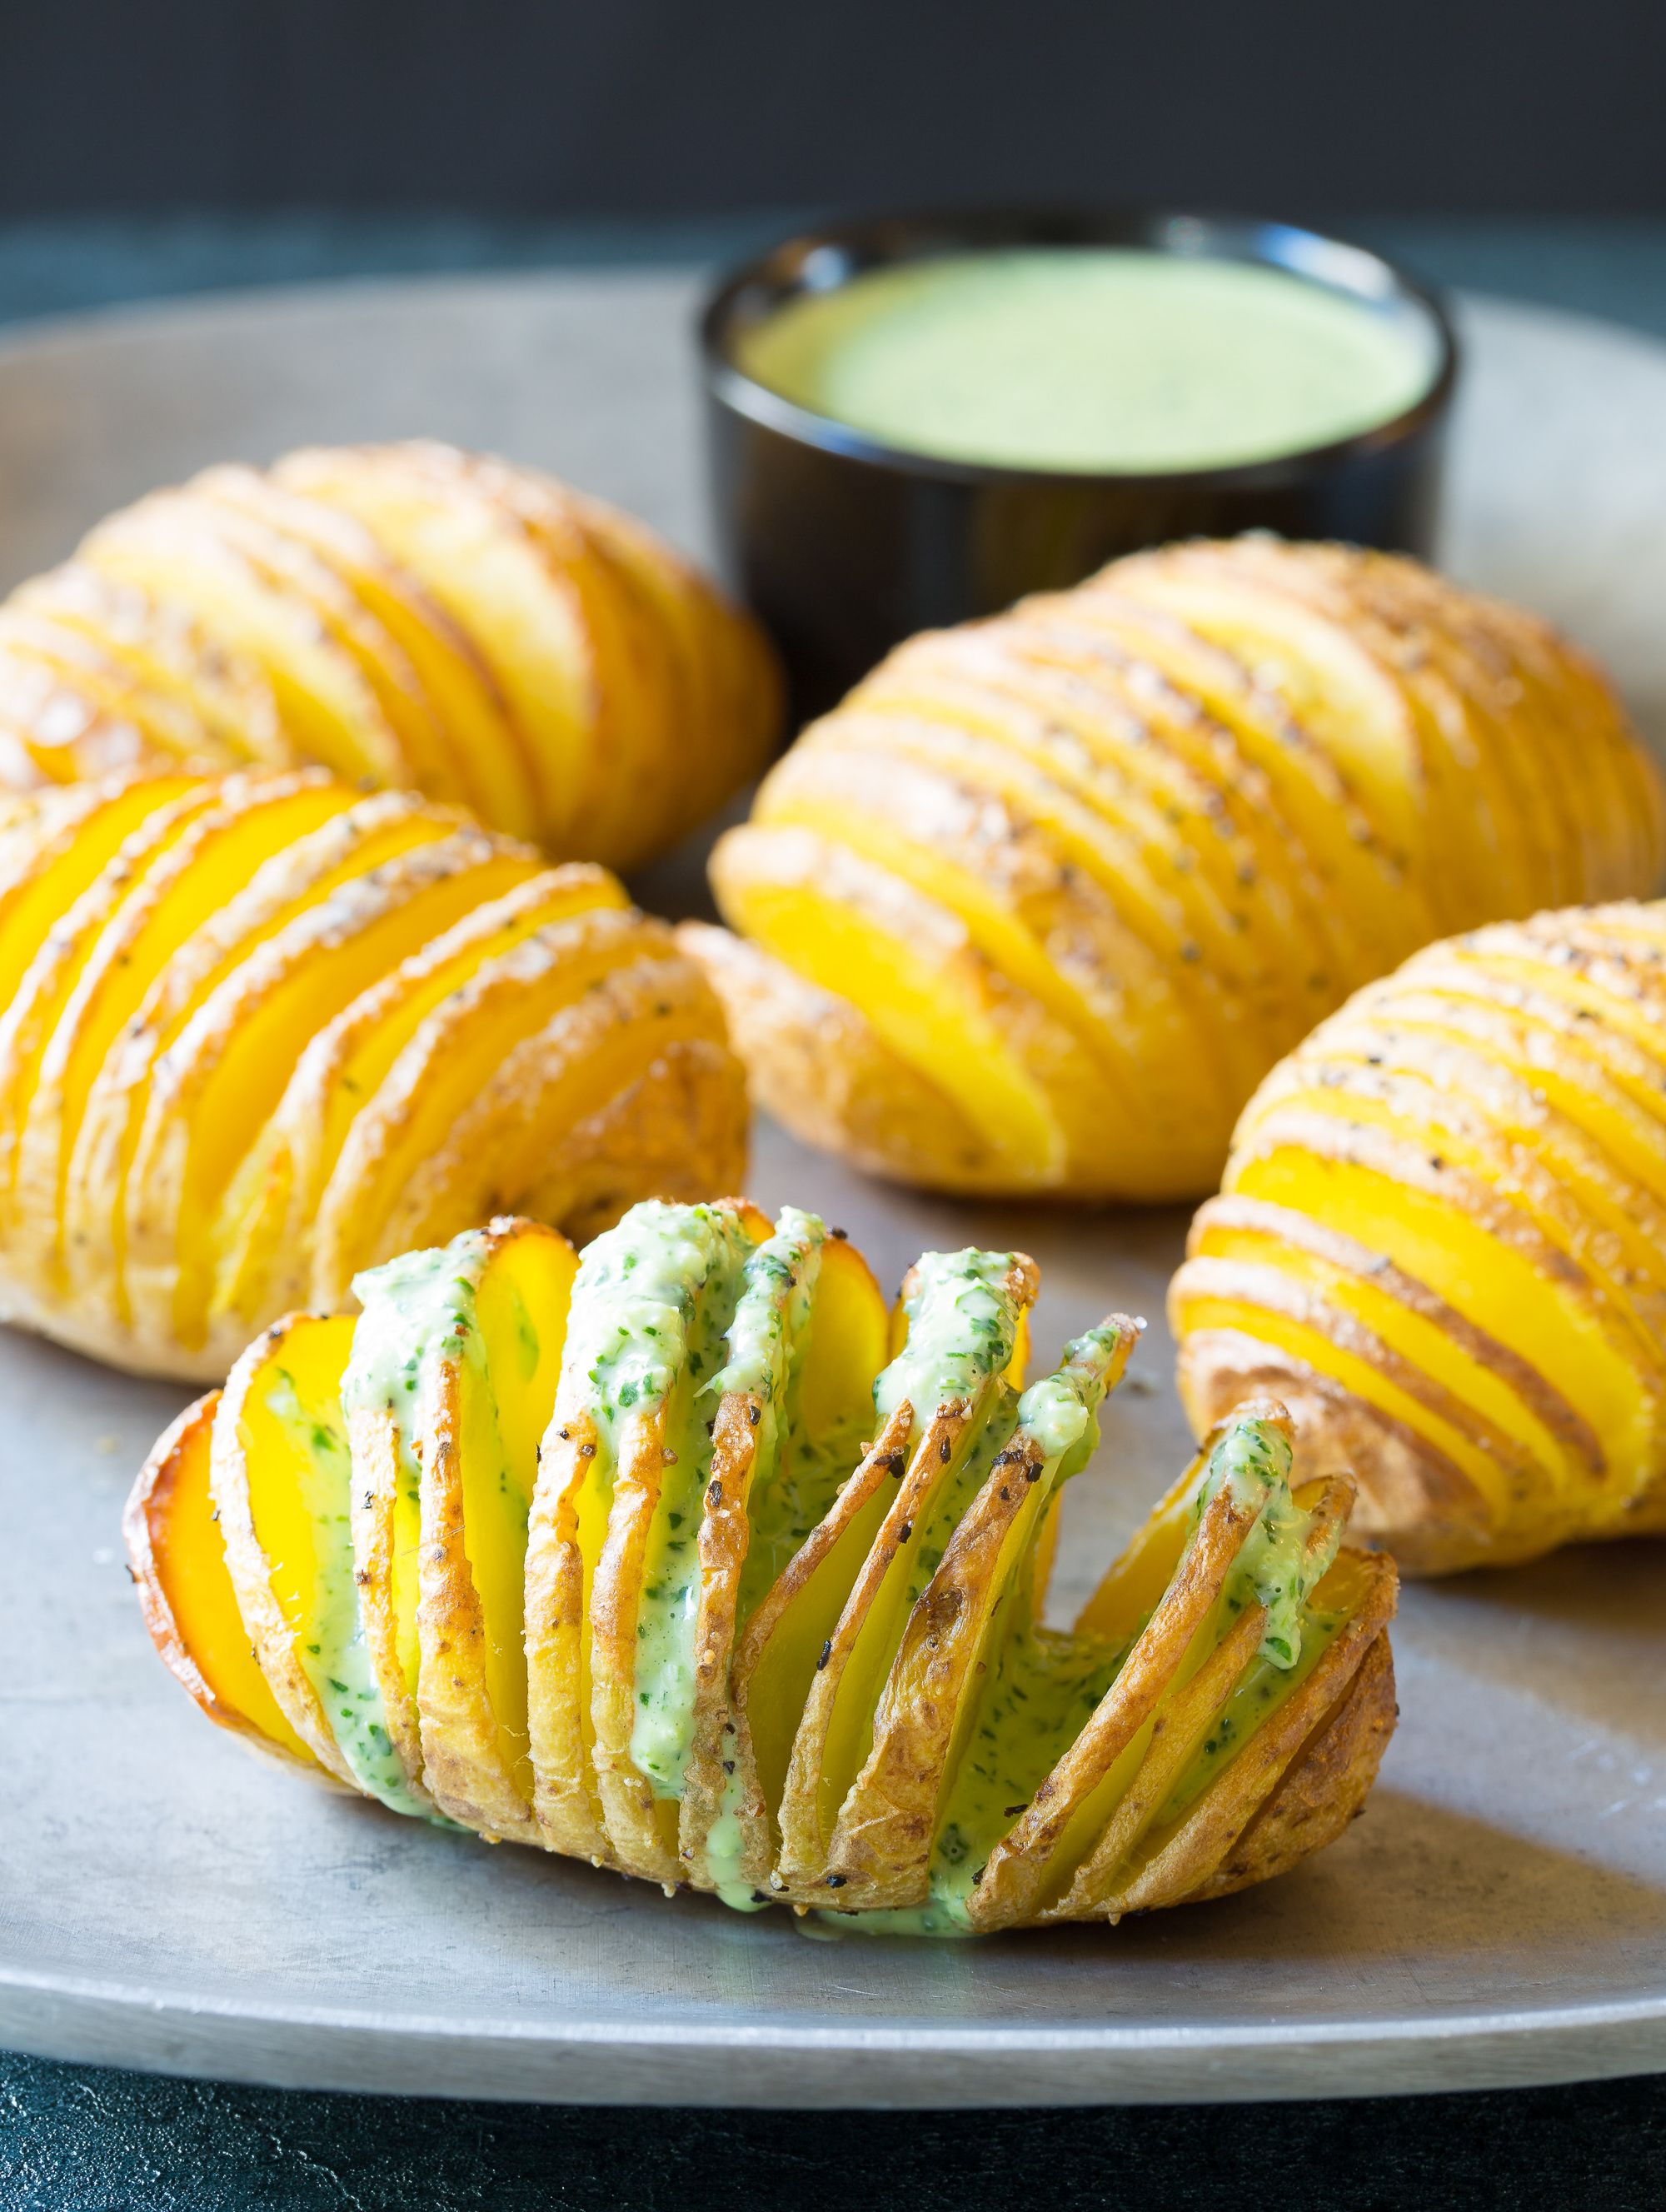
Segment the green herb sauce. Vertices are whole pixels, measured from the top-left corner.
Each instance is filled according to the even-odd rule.
[[[799,295],[739,338],[735,357],[747,375],[799,405],[899,450],[965,462],[1080,472],[1158,472],[1261,462],[1350,436],[1393,419],[1423,398],[1436,370],[1434,333],[1282,269],[1199,255],[1107,247],[1036,247],[926,258],[871,270],[834,289]]]

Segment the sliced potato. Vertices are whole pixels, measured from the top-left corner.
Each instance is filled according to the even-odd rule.
[[[1433,947],[1355,999],[1268,1077],[1239,1123],[1224,1197],[1203,1208],[1171,1296],[1184,1396],[1195,1423],[1207,1422],[1248,1386],[1276,1392],[1292,1409],[1310,1467],[1352,1463],[1361,1482],[1363,1523],[1421,1573],[1519,1559],[1582,1536],[1622,1534],[1666,1520],[1666,1013],[1663,908],[1618,907],[1543,916]]]
[[[590,1233],[649,1190],[695,1198],[740,1176],[746,1123],[745,1087],[713,991],[666,927],[634,912],[616,879],[590,864],[556,868],[413,793],[359,794],[311,769],[75,787],[22,800],[0,825],[0,972],[12,971],[12,998],[0,1021],[0,1311],[90,1353],[149,1371],[215,1376],[273,1309],[345,1303],[356,1273],[415,1243],[441,1242],[508,1201]]]
[[[354,1332],[350,1320],[295,1315],[258,1337],[231,1373],[213,1430],[209,1485],[237,1604],[260,1669],[290,1728],[327,1771],[400,1812],[423,1810],[389,1738],[379,1686],[366,1662],[350,1532],[349,1455],[339,1389]]]
[[[229,1576],[210,1488],[211,1431],[221,1395],[216,1390],[187,1407],[163,1434],[145,1462],[127,1505],[123,1525],[130,1564],[149,1631],[169,1670],[207,1717],[258,1749],[330,1779],[286,1718],[256,1661]]]
[[[890,1318],[865,1263],[815,1217],[788,1206],[774,1224],[744,1201],[639,1204],[580,1258],[554,1231],[508,1218],[361,1275],[359,1319],[293,1316],[255,1340],[227,1389],[163,1440],[129,1511],[154,1635],[187,1689],[218,1717],[250,1725],[260,1698],[203,1671],[230,1621],[248,1636],[271,1707],[261,1725],[368,1796],[665,1882],[690,1882],[745,1911],[779,1900],[880,1933],[964,1933],[1146,1910],[1265,1880],[1333,1838],[1361,1807],[1392,1724],[1392,1565],[1340,1549],[1352,1488],[1338,1477],[1292,1489],[1291,1420],[1276,1404],[1242,1407],[1151,1516],[1067,1636],[1042,1622],[1057,1487],[1087,1462],[1099,1414],[1142,1325],[1115,1316],[1069,1346],[1060,1369],[1018,1395],[1037,1271],[1021,1254],[926,1254]],[[209,1553],[208,1602],[183,1644],[146,1546],[173,1470],[207,1445],[224,1557],[199,1506],[192,1538]]]

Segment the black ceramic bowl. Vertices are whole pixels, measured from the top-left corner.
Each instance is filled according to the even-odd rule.
[[[926,215],[838,224],[792,239],[720,282],[701,322],[712,477],[720,548],[732,581],[774,632],[786,655],[799,715],[823,711],[903,636],[1001,609],[1029,591],[1069,586],[1116,555],[1174,539],[1267,528],[1294,538],[1335,538],[1426,556],[1440,489],[1443,434],[1457,367],[1454,336],[1437,300],[1375,253],[1304,229],[1269,222],[1144,211]],[[801,291],[825,291],[876,265],[970,250],[1035,245],[1120,245],[1274,264],[1360,301],[1377,315],[1416,324],[1432,343],[1432,381],[1411,409],[1361,434],[1262,463],[1164,474],[1067,473],[948,460],[895,449],[793,404],[741,371],[733,356],[737,337]]]

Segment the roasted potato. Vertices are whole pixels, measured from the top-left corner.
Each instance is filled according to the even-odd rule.
[[[711,989],[664,927],[631,908],[617,879],[592,863],[547,866],[537,853],[410,793],[362,792],[314,769],[77,784],[19,802],[0,832],[0,1312],[95,1356],[137,1370],[204,1378],[222,1375],[252,1329],[296,1303],[340,1304],[361,1267],[511,1203],[587,1235],[648,1192],[693,1195],[736,1179],[745,1158],[745,1083]]]
[[[1158,1200],[1196,1196],[1216,1183],[1235,1118],[1269,1066],[1351,992],[1437,935],[1560,902],[1652,892],[1666,862],[1666,787],[1591,665],[1541,623],[1452,587],[1409,561],[1342,548],[1253,539],[1183,545],[1117,562],[1073,592],[1026,600],[1005,617],[910,640],[805,735],[765,780],[750,820],[720,840],[711,867],[719,907],[745,953],[703,927],[687,939],[723,997],[758,1098],[795,1133],[898,1179],[952,1191]]]
[[[1140,1325],[1115,1315],[1068,1346],[1056,1371],[1025,1389],[1021,1370],[1037,1272],[1024,1255],[971,1250],[923,1255],[891,1314],[860,1255],[811,1213],[726,1202],[638,1205],[580,1255],[552,1228],[509,1217],[361,1274],[357,1319],[299,1312],[271,1328],[160,1443],[132,1493],[126,1530],[147,1620],[162,1657],[208,1716],[280,1757],[385,1804],[756,1907],[776,1901],[880,1932],[950,1935],[1097,1918],[1215,1895],[1276,1874],[1332,1838],[1360,1808],[1394,1722],[1391,1563],[1341,1546],[1352,1492],[1341,1475],[1292,1489],[1288,1418],[1271,1401],[1243,1406],[1213,1433],[1066,1633],[1042,1620],[1061,1485],[1084,1469]]]
[[[252,763],[324,766],[342,777],[466,805],[485,826],[538,842],[547,854],[631,867],[664,850],[761,770],[779,734],[781,693],[773,656],[759,629],[641,526],[536,473],[429,442],[294,453],[268,471],[222,466],[112,516],[92,532],[70,566],[22,586],[0,611],[0,786],[20,791],[119,772],[218,772]]]
[[[1296,1418],[1299,1466],[1310,1474],[1347,1465],[1359,1482],[1359,1524],[1415,1573],[1518,1561],[1572,1540],[1666,1529],[1666,902],[1575,909],[1482,929],[1429,948],[1352,1000],[1268,1075],[1237,1126],[1222,1194],[1200,1209],[1171,1297],[1183,1395],[1200,1433],[1247,1394],[1274,1391]]]

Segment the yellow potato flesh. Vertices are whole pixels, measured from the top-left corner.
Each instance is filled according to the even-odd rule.
[[[1140,620],[1134,605],[1111,611],[1087,598],[1079,617],[1114,635],[1136,659],[1150,664],[1229,730],[1251,761],[1266,774],[1294,834],[1346,908],[1346,927],[1366,948],[1368,957],[1342,984],[1354,984],[1391,966],[1435,927],[1420,894],[1396,885],[1389,867],[1353,834],[1357,822],[1341,802],[1341,793],[1326,770],[1333,766],[1328,750],[1310,737],[1310,748],[1291,744],[1277,722],[1269,719],[1231,678],[1231,662],[1220,668],[1203,633]]]
[[[1339,1346],[1319,1329],[1246,1301],[1203,1297],[1189,1297],[1180,1305],[1181,1324],[1187,1333],[1212,1328],[1240,1330],[1327,1375],[1348,1391],[1420,1436],[1457,1466],[1486,1502],[1495,1527],[1504,1526],[1512,1505],[1505,1473],[1461,1430],[1397,1384],[1363,1357]]]
[[[398,781],[399,752],[374,695],[352,660],[311,616],[227,550],[177,542],[95,537],[86,556],[106,573],[189,609],[238,652],[258,663],[270,683],[283,725],[293,732],[304,754],[350,781],[366,777],[382,784]]]
[[[377,1221],[442,1142],[482,1086],[481,1071],[497,1069],[517,1045],[575,1005],[644,950],[640,942],[623,938],[587,947],[576,946],[549,972],[516,994],[503,994],[487,1021],[471,1025],[467,1053],[449,1054],[433,1068],[375,1160],[367,1163],[354,1199],[365,1222]],[[544,1127],[575,1127],[611,1099],[641,1064],[648,1050],[644,1036],[628,1029],[545,1083]],[[652,1048],[661,1051],[677,1037],[708,1034],[709,1024],[690,1010],[681,1018],[654,1024]]]
[[[735,927],[806,980],[854,1003],[891,1051],[947,1092],[1015,1179],[1044,1185],[1061,1173],[1068,1145],[1052,1101],[979,1008],[902,943],[853,911],[800,885],[751,884],[726,891],[724,905]]]
[[[1591,1011],[1600,1011],[1601,1023],[1579,1042],[1582,1049],[1596,1056],[1614,1081],[1645,1110],[1660,1117],[1666,1097],[1666,1049],[1662,1018],[1653,1007],[1583,978],[1576,969],[1489,951],[1462,954],[1462,969],[1474,969],[1481,988],[1494,984],[1524,988],[1568,1007],[1578,1020]],[[1604,1051],[1603,1030],[1611,1030],[1662,1069],[1660,1077],[1642,1076]]]
[[[169,611],[153,630],[137,627],[132,619],[88,603],[82,586],[94,580],[106,590],[132,592],[155,614],[156,611],[135,586],[118,586],[114,578],[91,580],[89,571],[76,568],[51,574],[23,587],[19,598],[29,607],[38,606],[91,647],[107,653],[173,726],[199,728],[209,748],[231,763],[292,764],[296,756],[279,729],[271,691],[258,665],[218,641],[210,648]]]
[[[440,482],[402,456],[358,456],[350,453],[299,454],[275,471],[278,478],[356,515],[394,557],[409,568],[474,641],[509,708],[547,841],[562,842],[573,826],[573,810],[587,779],[591,704],[588,695],[589,647],[572,591],[550,568],[526,526],[462,480]]]
[[[248,471],[229,487],[228,495],[268,517],[273,526],[305,542],[344,580],[353,596],[404,655],[423,695],[432,703],[446,757],[446,777],[460,786],[464,798],[484,821],[516,836],[537,836],[537,808],[489,677],[450,618],[409,576],[390,564],[356,553],[350,540],[363,526],[315,499],[283,491],[270,477]]]
[[[1243,1160],[1230,1177],[1230,1189],[1319,1218],[1333,1230],[1386,1255],[1390,1261],[1535,1366],[1596,1431],[1610,1468],[1620,1480],[1639,1464],[1649,1432],[1649,1408],[1638,1372],[1588,1307],[1517,1251],[1504,1244],[1450,1204],[1364,1168],[1319,1159],[1294,1147],[1283,1147]],[[1316,1364],[1329,1366],[1328,1352]]]
[[[979,876],[892,829],[879,817],[819,793],[796,799],[776,789],[761,798],[755,818],[773,825],[804,828],[860,855],[909,884],[962,921],[974,942],[998,969],[1072,1031],[1096,1060],[1106,1064],[1106,1080],[1126,1093],[1135,1079],[1126,1065],[1120,1033],[1110,1028],[1102,1013],[1050,957],[1037,938]],[[1142,887],[1132,875],[1126,882],[1131,901],[1138,903]],[[1153,915],[1146,915],[1144,926],[1154,932],[1160,927]]]
[[[348,1545],[344,1424],[339,1387],[351,1346],[354,1322],[349,1317],[302,1316],[291,1323],[252,1381],[244,1401],[240,1425],[251,1516],[258,1544],[269,1566],[271,1587],[290,1638],[297,1647],[315,1641],[314,1625],[331,1601],[331,1555]],[[331,1434],[340,1443],[340,1482],[331,1480],[334,1457],[322,1468],[306,1442],[308,1430],[315,1426]]]
[[[1147,1828],[1128,1859],[1128,1875],[1134,1875],[1158,1856],[1206,1794],[1230,1771],[1234,1759],[1310,1678],[1326,1653],[1369,1593],[1369,1571],[1357,1556],[1341,1558],[1315,1587],[1307,1601],[1299,1655],[1294,1666],[1284,1670],[1252,1660],[1230,1695],[1207,1715],[1200,1737],[1221,1737],[1237,1747],[1231,1756],[1217,1762],[1198,1741],[1167,1795],[1155,1808]]]
[[[524,1575],[528,1518],[541,1438],[549,1422],[560,1370],[571,1286],[579,1261],[571,1246],[552,1232],[528,1230],[503,1242],[487,1263],[476,1293],[475,1320],[485,1356],[484,1372],[465,1357],[460,1368],[461,1471],[465,1549],[484,1625],[484,1678],[503,1763],[528,1802],[534,1785],[529,1754],[526,1666],[524,1645]]]
[[[3,630],[3,613],[0,615],[0,725],[15,717],[19,734],[35,765],[53,781],[71,782],[88,771],[81,747],[85,727],[55,742],[42,715],[27,713],[12,676],[52,684],[94,711],[98,721],[126,726],[157,760],[158,769],[191,763],[201,766],[231,766],[208,733],[111,660],[95,667],[86,654],[76,655],[71,637],[57,652],[49,635],[22,636]],[[122,772],[144,767],[143,759],[130,757],[107,765]]]
[[[1120,578],[1118,586],[1177,616],[1207,637],[1221,643],[1262,681],[1270,684],[1359,790],[1399,853],[1417,855],[1424,845],[1420,807],[1425,775],[1406,705],[1387,672],[1374,665],[1343,629],[1280,594],[1192,574],[1158,576],[1142,569],[1136,579]]]
[[[890,1315],[874,1279],[860,1254],[842,1238],[830,1237],[823,1247],[798,1389],[799,1417],[812,1440],[842,1432],[852,1425],[872,1422],[872,1381],[889,1359]]]
[[[193,1123],[180,1215],[179,1284],[174,1319],[183,1341],[196,1341],[210,1286],[208,1273],[216,1208],[238,1164],[273,1111],[291,1071],[313,1035],[360,994],[467,911],[535,873],[537,865],[513,855],[502,855],[434,882],[350,938],[298,963],[277,987],[245,1012],[201,1092]]]
[[[794,1735],[823,1649],[834,1634],[847,1601],[894,1498],[895,1486],[886,1476],[854,1514],[785,1609],[758,1658],[749,1683],[748,1711],[759,1783],[772,1809],[781,1803]]]
[[[1566,1448],[1505,1376],[1474,1355],[1437,1322],[1417,1312],[1377,1286],[1369,1276],[1357,1274],[1283,1240],[1274,1231],[1243,1230],[1212,1224],[1206,1226],[1195,1248],[1201,1256],[1236,1259],[1276,1269],[1280,1274],[1320,1292],[1329,1304],[1356,1318],[1408,1363],[1508,1436],[1565,1487],[1575,1479],[1574,1463]],[[1477,1466],[1492,1471],[1488,1503],[1499,1513],[1505,1504],[1505,1477],[1487,1454],[1477,1454]],[[1425,1413],[1421,1420],[1444,1427],[1437,1416]]]
[[[122,949],[119,967],[77,1020],[62,1063],[62,1139],[59,1216],[63,1213],[61,1190],[90,1091],[122,1028],[181,944],[245,887],[255,867],[274,850],[346,810],[353,794],[341,787],[313,787],[240,814],[211,838],[199,841],[189,866],[181,870],[143,926]]]
[[[1416,1013],[1395,1006],[1393,1017],[1396,1035],[1429,1035],[1463,1049],[1485,1051],[1588,1136],[1645,1189],[1666,1203],[1666,1144],[1660,1134],[1666,1114],[1666,1093],[1641,1087],[1630,1103],[1645,1107],[1649,1117],[1643,1126],[1603,1096],[1598,1085],[1606,1071],[1581,1050],[1580,1041],[1534,1023],[1523,1025],[1542,1048],[1535,1052],[1481,1039],[1455,1019],[1450,1025],[1437,1025],[1420,1007]],[[1454,996],[1450,1002],[1455,1016],[1463,1002]]]
[[[981,1425],[975,1419],[947,1461],[932,1466],[929,1482],[918,1498],[909,1536],[899,1539],[895,1557],[870,1598],[840,1675],[826,1728],[818,1777],[819,1813],[824,1837],[831,1835],[839,1811],[872,1747],[875,1710],[896,1661],[911,1611],[910,1576],[919,1578],[921,1549],[937,1532],[933,1526],[942,1502],[960,1482]],[[915,1408],[915,1443],[936,1410]]]
[[[83,816],[62,849],[29,873],[19,890],[10,896],[0,888],[0,1006],[10,1004],[49,931],[102,872],[127,836],[152,812],[187,793],[192,787],[187,779],[159,779],[131,786],[108,797]]]
[[[298,895],[266,916],[255,938],[238,944],[198,980],[151,1048],[149,1066],[172,1044],[217,985],[259,944],[301,912],[346,883],[451,833],[453,824],[443,817],[411,811],[356,842],[345,857],[313,878]],[[131,1318],[125,1274],[127,1248],[126,1194],[131,1171],[142,1135],[149,1078],[137,1086],[125,1114],[115,1170],[108,1194],[107,1233],[118,1311],[124,1323]]]
[[[74,933],[69,928],[70,915],[63,915],[40,950],[39,960],[25,971],[9,1012],[8,1115],[20,1137],[27,1136],[28,1118],[45,1066],[60,1043],[64,1009],[76,1001],[79,986],[98,953],[104,927],[206,811],[211,795],[208,787],[198,785],[137,824],[124,845],[120,874],[89,888],[93,914],[82,913]],[[22,1165],[21,1152],[11,1150],[3,1173],[9,1184]]]
[[[327,1105],[324,1157],[326,1166],[338,1156],[348,1129],[364,1102],[376,1091],[400,1053],[425,1018],[483,965],[549,925],[595,908],[622,908],[629,902],[622,886],[609,879],[569,886],[551,885],[549,894],[534,906],[489,933],[479,937],[412,984],[343,1064]]]
[[[1640,1362],[1658,1345],[1639,1297],[1661,1269],[1663,1256],[1627,1215],[1623,1204],[1586,1176],[1569,1173],[1566,1161],[1548,1161],[1557,1183],[1573,1200],[1580,1225],[1605,1224],[1616,1259],[1586,1247],[1547,1194],[1535,1191],[1504,1141],[1490,1130],[1474,1138],[1456,1126],[1462,1116],[1445,1110],[1441,1087],[1413,1076],[1430,1112],[1428,1122],[1414,1117],[1406,1099],[1391,1102],[1322,1085],[1285,1094],[1280,1103],[1307,1114],[1329,1116],[1349,1128],[1376,1128],[1431,1150],[1447,1168],[1465,1171],[1499,1194],[1590,1279],[1620,1324],[1636,1332]],[[1523,1152],[1540,1151],[1541,1165],[1551,1147],[1536,1145],[1530,1132],[1522,1140]]]
[[[198,1422],[181,1441],[177,1466],[164,1505],[147,1516],[154,1564],[181,1642],[217,1702],[309,1765],[317,1762],[282,1712],[253,1655],[231,1581],[210,1491],[210,1422]]]

